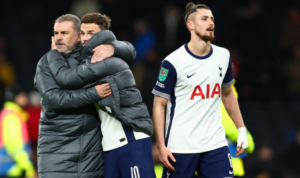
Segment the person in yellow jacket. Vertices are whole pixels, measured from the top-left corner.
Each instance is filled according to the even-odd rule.
[[[232,165],[233,167],[234,177],[243,177],[245,174],[242,158],[251,153],[254,151],[255,146],[252,135],[251,135],[249,131],[248,131],[247,135],[248,143],[248,147],[243,154],[238,157],[235,156],[236,150],[236,142],[238,135],[238,131],[235,126],[232,120],[228,114],[222,102],[221,107],[222,123],[225,130],[226,135],[228,143],[231,156]],[[234,85],[234,83],[232,86],[235,94],[238,99],[238,94]]]
[[[7,90],[5,93],[6,102],[4,103],[4,107],[0,114],[0,177],[19,177],[34,178],[36,174],[34,167],[31,160],[30,161],[31,147],[29,141],[28,132],[26,124],[26,121],[28,117],[26,112],[21,108],[27,105],[28,101],[26,93],[22,92],[16,85]]]
[[[238,178],[239,177],[243,177],[245,174],[242,158],[251,153],[254,151],[255,146],[252,135],[251,135],[249,131],[248,131],[247,135],[248,141],[248,147],[244,153],[238,157],[235,156],[236,150],[236,142],[238,135],[238,131],[229,115],[228,114],[222,102],[221,107],[222,123],[227,137],[230,153],[232,155],[231,159],[233,168],[234,176],[234,177]],[[162,178],[163,168],[161,164],[156,164],[155,167],[156,178]],[[232,87],[237,98],[238,94],[234,85],[233,83]]]

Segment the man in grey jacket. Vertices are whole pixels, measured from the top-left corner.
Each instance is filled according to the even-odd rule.
[[[38,172],[40,178],[57,177],[72,178],[76,177],[81,178],[96,178],[103,177],[103,153],[101,144],[102,136],[100,130],[100,124],[99,117],[93,103],[99,101],[103,98],[109,96],[111,91],[109,85],[105,84],[93,86],[84,89],[72,90],[63,89],[55,80],[50,71],[46,53],[40,60],[37,66],[35,81],[35,87],[40,93],[42,97],[41,103],[42,107],[41,118],[39,124],[38,157]],[[74,15],[68,14],[60,17],[55,21],[54,30],[55,45],[59,52],[65,57],[67,65],[71,66],[76,66],[80,63],[75,58],[81,54],[82,48],[80,41],[80,20]],[[131,44],[115,41],[111,43],[114,47],[114,56],[133,59],[135,51]]]
[[[63,56],[55,50],[49,52],[47,57],[50,70],[59,84],[65,88],[70,89],[77,89],[82,87],[86,88],[100,82],[108,82],[112,90],[112,95],[98,102],[97,107],[100,118],[102,122],[101,127],[103,138],[102,142],[104,153],[104,173],[105,177],[120,177],[124,178],[137,177],[151,178],[155,177],[154,172],[154,167],[152,158],[151,141],[150,137],[153,132],[152,122],[147,109],[141,98],[140,92],[136,89],[133,75],[129,67],[122,59],[115,57],[108,58],[102,61],[91,57],[93,53],[92,49],[101,44],[110,43],[116,39],[114,35],[108,29],[110,26],[110,19],[105,15],[97,13],[91,13],[82,17],[81,22],[81,41],[84,46],[82,53],[77,59],[83,59],[80,65],[76,68],[72,68],[65,64]],[[104,35],[107,38],[103,39]]]

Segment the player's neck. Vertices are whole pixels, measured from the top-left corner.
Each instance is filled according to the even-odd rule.
[[[191,39],[191,40],[188,44],[188,49],[189,47],[190,51],[196,55],[201,56],[205,56],[209,53],[211,49],[211,45],[210,41],[205,41],[197,39]]]

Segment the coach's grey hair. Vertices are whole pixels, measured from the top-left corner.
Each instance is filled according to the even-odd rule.
[[[59,17],[56,19],[54,24],[63,22],[68,21],[74,22],[73,23],[73,29],[78,33],[80,30],[80,19],[76,16],[72,14],[66,14],[64,15],[63,15]]]

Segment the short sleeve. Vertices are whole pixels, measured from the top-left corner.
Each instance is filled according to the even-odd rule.
[[[169,61],[165,60],[164,60],[161,65],[160,72],[155,86],[152,92],[155,95],[168,99],[170,99],[170,96],[174,90],[175,85],[177,80],[177,73],[174,67]]]
[[[229,62],[228,66],[227,71],[223,80],[222,87],[228,87],[232,84],[233,84],[234,81],[233,80],[232,67],[231,58],[229,58]]]

